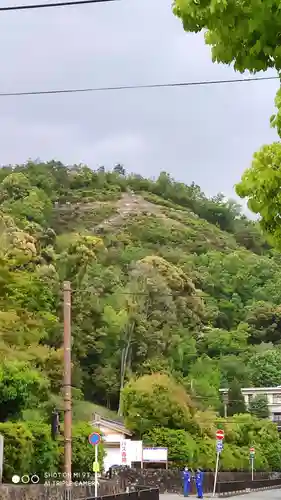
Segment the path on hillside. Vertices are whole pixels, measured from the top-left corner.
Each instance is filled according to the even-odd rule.
[[[100,223],[91,229],[94,231],[98,230],[101,228],[109,227],[112,228],[121,226],[125,219],[132,215],[144,213],[148,215],[154,215],[161,219],[172,220],[173,225],[182,226],[184,225],[183,222],[173,218],[169,218],[169,216],[162,212],[162,209],[166,207],[163,205],[158,205],[154,203],[144,199],[141,195],[137,195],[133,193],[123,193],[120,199],[112,206],[117,209],[117,213],[108,218],[105,219]],[[175,212],[182,212],[186,214],[186,211],[183,211],[174,209]]]
[[[102,228],[106,225],[107,226],[114,227],[122,225],[122,223],[128,216],[142,213],[146,212],[160,216],[162,216],[160,206],[152,203],[144,199],[142,196],[129,193],[123,193],[121,197],[114,206],[117,210],[117,214],[112,215],[111,217],[107,218],[92,229],[95,230]]]
[[[106,218],[91,228],[93,232],[98,232],[103,229],[108,228],[112,229],[121,226],[125,219],[132,215],[135,215],[145,213],[148,215],[154,215],[163,219],[168,219],[170,218],[161,211],[165,208],[163,205],[158,205],[145,199],[140,195],[138,195],[133,192],[126,192],[122,194],[120,199],[114,202],[106,201],[94,201],[87,203],[71,203],[69,202],[63,205],[54,204],[60,211],[66,211],[73,210],[74,207],[84,212],[89,212],[96,208],[110,206],[116,211],[114,214]],[[171,219],[174,225],[182,226],[183,223],[175,219]],[[175,210],[175,212],[180,212],[180,210]]]
[[[281,496],[281,489],[271,489],[273,490],[268,490],[249,493],[242,495],[236,495],[234,496],[235,500],[280,500]],[[179,500],[180,498],[184,499],[184,497],[180,495],[176,494],[172,494],[167,493],[163,494],[160,494],[160,500]],[[205,498],[212,498],[212,495],[213,494],[209,493],[205,495]],[[196,498],[195,496],[191,496],[190,498]]]

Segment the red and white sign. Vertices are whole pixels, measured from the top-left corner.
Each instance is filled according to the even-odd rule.
[[[120,465],[127,466],[131,467],[133,461],[134,462],[142,462],[142,441],[132,441],[129,439],[124,439],[120,441],[120,461],[115,463],[115,465]]]
[[[255,453],[255,448],[253,447],[251,448],[250,449],[250,453]]]
[[[128,452],[127,440],[122,440],[120,443],[121,462],[121,465],[129,465],[128,462],[129,461]]]
[[[216,439],[219,440],[223,440],[224,438],[224,431],[219,429],[216,431]]]

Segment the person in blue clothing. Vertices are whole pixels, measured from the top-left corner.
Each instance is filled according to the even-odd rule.
[[[184,497],[188,497],[190,492],[191,479],[191,475],[187,466],[185,468],[182,474],[183,484],[183,489]]]
[[[203,473],[200,468],[198,468],[195,475],[195,480],[197,493],[197,497],[200,499],[204,498],[203,497]]]

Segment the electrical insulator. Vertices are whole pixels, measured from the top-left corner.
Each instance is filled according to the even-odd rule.
[[[55,440],[60,431],[59,413],[55,410],[52,412],[51,421],[51,429],[52,439]]]

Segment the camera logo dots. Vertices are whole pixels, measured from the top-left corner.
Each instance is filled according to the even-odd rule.
[[[36,475],[32,475],[31,478],[31,483],[34,484],[38,484],[40,480],[39,476],[35,474]]]
[[[38,484],[40,480],[39,476],[36,474],[30,475],[24,474],[23,476],[15,475],[12,476],[12,483],[15,484],[20,484],[18,483],[26,484],[30,484],[28,483],[34,484]]]
[[[17,484],[21,481],[21,480],[20,476],[16,475],[13,475],[12,479],[12,483]]]
[[[69,482],[77,484],[75,483],[87,484],[87,482],[91,483],[91,472],[80,473],[76,473],[70,474],[58,472],[45,472],[43,477],[41,477],[41,483],[49,486],[56,485],[56,486],[65,484]],[[40,483],[40,476],[36,474],[25,474],[21,475],[15,474],[12,476],[11,480],[14,485],[35,485]]]

